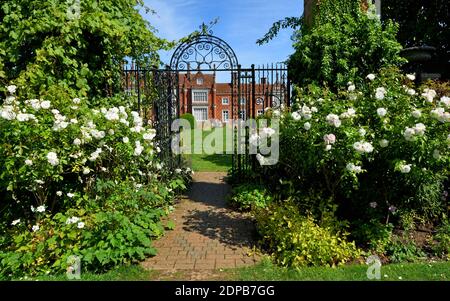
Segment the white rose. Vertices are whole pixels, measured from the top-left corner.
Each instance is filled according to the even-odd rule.
[[[366,130],[362,128],[361,127],[358,131],[359,135],[361,136],[365,136],[366,134]]]
[[[388,111],[384,108],[378,108],[377,111],[378,116],[382,117],[386,116],[387,112]]]
[[[40,105],[42,109],[49,109],[51,105],[51,102],[47,100],[46,101],[42,101]]]
[[[293,112],[292,114],[292,118],[297,121],[300,120],[301,120],[301,116],[300,113],[296,112]]]
[[[412,116],[415,118],[420,118],[422,115],[420,110],[415,110],[412,112]]]
[[[36,208],[36,212],[42,213],[45,212],[45,206],[39,206]]]
[[[127,137],[123,137],[122,139],[123,143],[127,143],[125,144],[129,143],[129,138]]]
[[[24,161],[26,162],[24,163],[28,166],[34,165],[33,164],[32,160],[28,159]]]
[[[409,80],[414,81],[416,78],[415,74],[407,74],[406,76]]]
[[[374,74],[370,74],[365,77],[371,81],[373,81],[375,79],[375,75]]]
[[[405,164],[407,165],[402,165],[400,168],[401,173],[409,173],[411,170],[411,164]]]
[[[304,125],[304,129],[307,131],[310,130],[311,126],[312,125],[308,122],[307,121]]]
[[[59,160],[56,153],[54,152],[49,152],[47,155],[47,159],[49,163],[53,166],[55,166],[59,164]]]
[[[14,85],[9,85],[11,86],[7,86],[7,89],[10,94],[14,94],[16,91],[17,87]]]

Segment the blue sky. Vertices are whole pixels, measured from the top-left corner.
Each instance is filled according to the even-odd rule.
[[[159,31],[159,36],[171,40],[177,40],[195,31],[203,22],[208,23],[218,17],[220,22],[213,27],[213,34],[225,40],[234,50],[242,67],[248,67],[252,64],[260,64],[281,62],[286,60],[293,51],[291,38],[292,30],[288,29],[281,32],[278,37],[266,45],[258,46],[255,41],[264,35],[275,21],[291,16],[300,16],[303,12],[303,0],[193,0],[144,0],[145,4],[156,11],[156,15],[147,14],[143,16]],[[172,52],[161,54],[163,62],[169,63]]]

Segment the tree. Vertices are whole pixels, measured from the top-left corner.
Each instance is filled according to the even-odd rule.
[[[140,13],[140,9],[150,10],[144,7],[142,0],[72,0],[66,1],[44,0],[6,0],[0,6],[0,89],[9,84],[13,83],[21,87],[22,95],[29,97],[45,97],[60,93],[66,93],[71,96],[87,96],[95,100],[121,91],[121,62],[127,57],[151,64],[159,64],[158,50],[168,48],[171,44],[155,35],[155,31],[148,22],[144,20]]]
[[[425,45],[437,47],[440,56],[445,56],[450,49],[450,29],[449,25],[450,19],[450,2],[447,0],[382,0],[382,21],[393,20],[399,24],[398,39],[401,44],[405,47],[420,46]]]
[[[293,82],[301,86],[311,84],[324,85],[336,91],[340,87],[346,85],[348,81],[356,82],[361,81],[370,73],[376,73],[380,68],[403,64],[404,60],[399,55],[402,48],[395,38],[397,30],[396,25],[392,22],[386,22],[383,27],[373,9],[362,6],[360,0],[322,0],[314,13],[311,26],[302,25],[296,33],[294,40],[295,53],[289,58],[290,74]]]

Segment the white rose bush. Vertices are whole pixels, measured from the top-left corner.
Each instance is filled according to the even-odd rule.
[[[356,238],[359,225],[374,222],[386,224],[408,213],[432,222],[447,211],[447,199],[442,197],[449,174],[450,160],[450,124],[449,91],[436,91],[426,86],[416,87],[410,76],[401,75],[396,69],[386,69],[379,73],[366,75],[363,82],[351,83],[334,92],[313,85],[297,90],[298,94],[291,110],[282,115],[280,129],[280,160],[276,166],[260,169],[268,179],[279,178],[283,188],[278,189],[281,199],[294,199],[305,212],[323,214],[324,210],[337,214],[339,219],[349,220]],[[302,118],[302,112],[313,107],[318,110],[306,118]]]
[[[138,113],[124,106],[112,107],[89,108],[87,100],[81,98],[57,100],[34,99],[24,100],[15,95],[20,89],[12,85],[6,88],[7,94],[0,108],[0,163],[2,167],[0,174],[0,194],[2,202],[2,239],[0,243],[0,274],[4,277],[13,277],[24,273],[39,274],[50,271],[61,272],[66,268],[66,258],[71,255],[82,255],[85,269],[105,269],[115,264],[142,259],[156,252],[151,246],[151,238],[162,236],[164,228],[160,221],[177,193],[184,189],[190,175],[189,171],[173,172],[163,167],[164,163],[159,161],[155,143],[156,131],[147,125]]]

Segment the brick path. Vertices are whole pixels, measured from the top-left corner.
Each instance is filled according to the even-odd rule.
[[[194,174],[194,182],[188,198],[184,198],[177,204],[174,212],[171,216],[176,225],[175,230],[169,231],[159,240],[154,242],[154,246],[158,249],[158,255],[148,259],[142,263],[145,268],[162,271],[177,271],[184,270],[201,271],[239,267],[253,264],[258,261],[260,257],[252,252],[255,231],[253,222],[246,216],[228,209],[226,205],[226,197],[229,192],[229,186],[222,181],[226,173],[206,172],[202,172]]]

